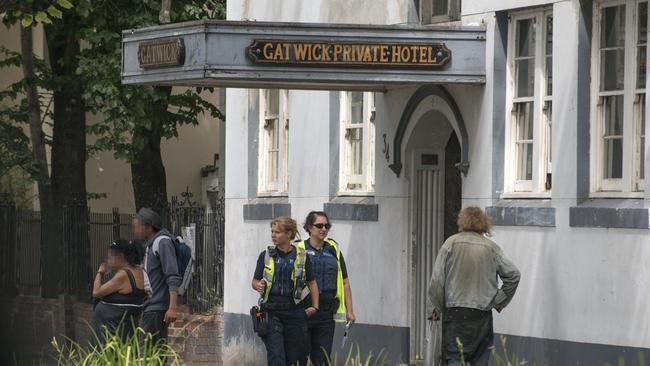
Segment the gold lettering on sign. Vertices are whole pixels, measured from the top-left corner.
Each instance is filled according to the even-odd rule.
[[[344,66],[419,67],[423,66],[434,67],[440,67],[448,63],[451,58],[451,51],[447,49],[444,43],[380,43],[317,41],[268,40],[255,40],[248,48],[248,56],[254,63],[288,65],[333,66]],[[144,54],[143,58],[150,57],[154,59],[160,58],[164,59],[172,57],[175,51],[171,45],[162,45],[158,47],[152,47],[149,51],[152,55]]]
[[[182,66],[185,58],[185,50],[183,40],[179,38],[177,39],[165,40],[141,43],[138,47],[138,60],[141,68],[152,68],[174,66]]]

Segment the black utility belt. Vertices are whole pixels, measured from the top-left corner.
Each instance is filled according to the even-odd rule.
[[[332,312],[332,313],[336,312],[339,306],[339,302],[336,298],[331,300],[320,300],[319,303],[319,312]],[[301,307],[305,308],[311,307],[311,299],[307,298],[300,303]]]
[[[319,305],[319,310],[323,312],[330,312],[335,313],[339,306],[339,301],[336,299],[329,301],[321,301]]]
[[[302,308],[302,305],[298,304],[288,303],[265,303],[261,305],[262,310],[267,311],[285,311],[294,310]]]

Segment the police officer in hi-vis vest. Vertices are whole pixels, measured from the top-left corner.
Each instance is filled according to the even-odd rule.
[[[320,311],[307,320],[311,346],[310,358],[314,366],[327,365],[327,360],[331,355],[335,321],[353,323],[356,319],[353,311],[351,291],[345,262],[337,243],[332,239],[327,238],[331,224],[328,217],[324,212],[312,211],[308,215],[305,221],[304,228],[309,235],[309,239],[297,243],[297,249],[306,251],[318,285]],[[308,296],[303,303],[308,307],[310,300]]]
[[[272,240],[275,246],[271,246],[260,254],[252,282],[252,286],[261,296],[261,309],[267,313],[268,319],[267,333],[262,337],[267,350],[267,360],[269,366],[306,365],[309,351],[309,346],[307,334],[307,317],[312,316],[318,312],[319,304],[319,293],[310,263],[310,259],[306,254],[305,250],[293,245],[292,240],[296,237],[298,229],[296,221],[288,217],[279,217],[271,222],[271,232]],[[311,299],[309,307],[305,308],[302,302],[309,294]]]

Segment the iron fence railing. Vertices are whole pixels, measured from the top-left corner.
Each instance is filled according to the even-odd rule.
[[[133,215],[122,213],[115,209],[110,213],[90,213],[85,206],[64,207],[58,225],[61,243],[47,241],[47,245],[59,245],[61,258],[41,258],[42,246],[47,238],[40,212],[18,209],[7,197],[0,195],[0,286],[2,292],[35,295],[39,295],[43,284],[42,261],[58,260],[62,267],[60,272],[63,291],[89,300],[94,272],[106,257],[109,244],[119,238],[131,239],[132,235],[131,221]],[[185,191],[183,201],[174,198],[168,210],[162,213],[174,236],[181,236],[184,227],[194,227],[195,270],[189,290],[183,300],[196,312],[207,312],[223,300],[224,210],[224,199],[217,199],[210,212],[191,201],[191,194]]]

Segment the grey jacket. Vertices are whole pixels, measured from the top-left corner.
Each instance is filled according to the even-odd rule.
[[[517,288],[520,278],[520,273],[513,263],[506,258],[498,245],[480,234],[472,232],[462,232],[450,237],[442,246],[437,257],[428,289],[427,304],[427,316],[435,310],[442,311],[444,307],[461,307],[472,308],[487,311],[497,307],[499,311],[505,307],[513,297]],[[498,277],[503,281],[502,287],[498,288]]]
[[[166,311],[169,306],[169,291],[177,291],[183,279],[179,275],[175,247],[170,238],[174,237],[166,229],[162,229],[155,235],[145,243],[146,250],[145,266],[152,290],[152,296],[144,303],[144,311]],[[168,238],[163,238],[154,246],[157,237],[164,236]]]

